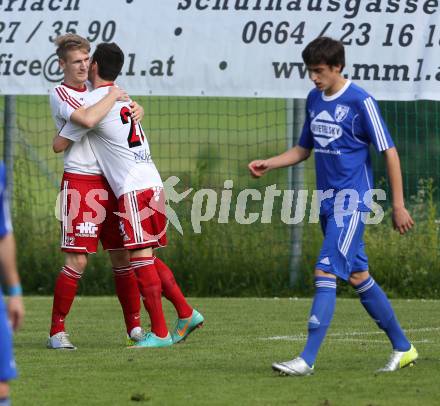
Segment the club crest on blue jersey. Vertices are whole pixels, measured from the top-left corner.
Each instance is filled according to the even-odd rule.
[[[337,122],[342,122],[347,116],[350,109],[348,106],[337,104],[335,111],[335,118]]]

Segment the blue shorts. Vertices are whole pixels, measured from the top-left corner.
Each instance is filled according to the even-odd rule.
[[[324,235],[324,239],[318,259],[316,263],[315,268],[334,275],[342,279],[347,281],[353,272],[368,271],[368,258],[365,252],[363,239],[363,234],[365,226],[365,220],[368,213],[356,211],[353,214],[338,218],[339,227],[333,213],[329,215],[320,215],[320,221],[322,230]]]
[[[12,330],[11,329],[7,314],[6,305],[0,292],[0,382],[5,382],[15,378],[17,374],[13,352]]]

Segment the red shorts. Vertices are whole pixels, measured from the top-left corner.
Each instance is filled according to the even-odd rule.
[[[167,222],[164,193],[162,188],[153,188],[130,192],[123,195],[118,199],[120,215],[120,228],[123,235],[124,244],[125,248],[131,250],[152,247],[154,248],[166,246],[167,242],[166,234]]]
[[[117,200],[106,179],[99,175],[87,175],[68,173],[64,172],[61,186],[61,242],[61,249],[65,252],[96,253],[99,239],[105,250],[123,249],[123,242],[119,227],[119,217],[113,213],[118,211],[118,205]]]

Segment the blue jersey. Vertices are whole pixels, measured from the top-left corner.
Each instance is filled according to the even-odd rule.
[[[12,333],[7,313],[0,286],[0,381],[6,382],[16,377],[17,373],[12,349]],[[6,189],[6,173],[4,164],[0,161],[0,239],[12,232],[12,228],[9,207],[8,195]]]
[[[6,172],[4,164],[0,161],[0,239],[6,235],[12,232],[12,226],[9,207],[9,203],[8,194],[6,188],[7,184],[6,177]]]
[[[377,151],[384,151],[394,146],[392,139],[380,113],[376,101],[365,91],[348,80],[343,88],[333,96],[327,96],[317,89],[312,90],[308,96],[306,106],[306,118],[299,142],[300,146],[307,149],[315,149],[315,160],[317,189],[325,191],[333,189],[335,196],[340,190],[349,189],[358,192],[358,211],[369,211],[371,204],[370,191],[373,187],[373,180],[369,147],[372,143]],[[334,210],[334,197],[323,201],[320,209],[322,215]]]

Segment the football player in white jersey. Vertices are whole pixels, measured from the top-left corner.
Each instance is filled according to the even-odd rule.
[[[88,138],[99,164],[118,199],[121,226],[124,236],[124,244],[130,253],[130,261],[136,273],[142,298],[151,320],[151,332],[143,340],[136,343],[135,347],[164,347],[184,340],[191,331],[202,325],[205,318],[188,304],[175,280],[172,272],[162,261],[153,255],[153,248],[166,246],[166,225],[165,202],[162,180],[152,160],[148,143],[141,125],[130,119],[130,106],[126,103],[115,103],[111,110],[92,131],[70,122],[61,131],[54,141],[54,150],[61,151],[69,145],[70,141],[83,142],[84,138]],[[95,105],[105,98],[122,68],[124,57],[122,50],[115,44],[99,44],[93,55],[89,76],[95,90],[88,95],[86,105]],[[162,309],[161,293],[174,304],[178,317],[173,333],[169,335]]]
[[[140,326],[140,296],[135,275],[130,266],[128,252],[124,249],[122,238],[119,231],[119,220],[113,213],[117,207],[117,201],[106,180],[89,144],[87,136],[80,142],[73,144],[64,153],[64,171],[61,187],[62,233],[61,248],[65,253],[65,264],[57,278],[55,285],[51,327],[47,347],[53,349],[75,349],[66,333],[64,324],[76,294],[78,284],[87,264],[87,255],[96,252],[99,239],[109,253],[113,268],[116,291],[122,307],[128,335],[135,340],[143,338],[143,332]],[[93,106],[85,108],[84,99],[88,91],[86,83],[88,73],[90,44],[87,40],[75,34],[67,34],[58,38],[56,42],[60,66],[64,73],[64,82],[54,88],[50,95],[52,114],[59,132],[68,122],[75,122],[91,128],[106,115],[118,99],[127,99],[125,92],[114,86],[110,88],[107,96]],[[144,114],[142,108],[137,107],[137,118]]]

